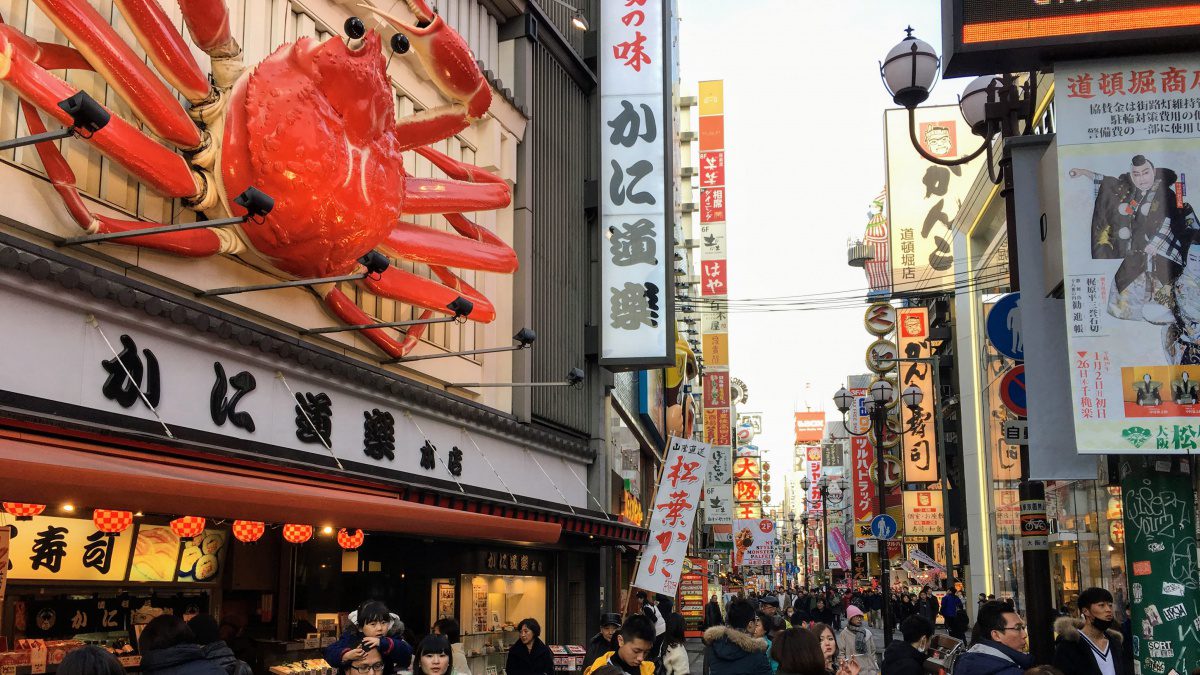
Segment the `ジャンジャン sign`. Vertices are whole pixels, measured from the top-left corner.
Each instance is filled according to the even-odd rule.
[[[1196,453],[1200,448],[1200,249],[1194,242],[1200,234],[1200,223],[1189,200],[1187,177],[1200,176],[1200,123],[1193,118],[1200,107],[1200,56],[1176,55],[1057,64],[1056,75],[1062,91],[1056,97],[1066,319],[1076,440],[1079,453],[1172,454]]]
[[[668,8],[662,0],[646,0],[630,7],[625,3],[603,3],[600,10],[601,110],[601,312],[601,364],[625,366],[670,365],[673,359],[670,311],[673,292],[671,218],[673,203],[667,188],[672,165],[667,151],[673,132],[672,116],[668,110],[670,95],[664,91],[664,72],[669,69],[669,49],[665,48],[664,19]]]

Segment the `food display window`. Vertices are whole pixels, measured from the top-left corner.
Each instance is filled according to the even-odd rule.
[[[517,639],[517,626],[523,619],[534,618],[541,626],[546,627],[547,581],[545,577],[521,575],[460,574],[459,587],[460,608],[459,621],[464,635],[463,640],[468,659],[468,664],[473,675],[482,675],[503,671],[508,649]],[[546,640],[548,636],[544,633],[541,639]]]

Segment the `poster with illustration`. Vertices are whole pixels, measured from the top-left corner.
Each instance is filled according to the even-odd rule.
[[[1200,384],[1200,246],[1192,246],[1200,228],[1188,191],[1188,177],[1200,178],[1200,76],[1200,58],[1188,54],[1056,64],[1056,78],[1063,90],[1056,98],[1059,176],[1068,341],[1078,451],[1082,453],[1192,453],[1200,442]]]
[[[133,560],[129,575],[129,581],[174,581],[179,552],[180,538],[168,525],[139,525],[134,546]]]
[[[737,568],[744,566],[755,566],[772,565],[774,558],[775,533],[773,520],[758,518],[756,519],[735,519],[733,527],[733,566]]]

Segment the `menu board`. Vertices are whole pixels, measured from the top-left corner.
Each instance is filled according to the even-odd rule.
[[[698,637],[702,634],[703,628],[705,603],[708,593],[708,563],[707,559],[687,558],[683,574],[681,575],[678,591],[678,610],[685,620],[685,635],[689,637]]]

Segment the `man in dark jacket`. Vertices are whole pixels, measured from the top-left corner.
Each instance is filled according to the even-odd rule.
[[[922,617],[914,615],[903,620],[900,625],[902,639],[893,641],[885,650],[882,665],[882,675],[924,675],[924,663],[928,657],[925,652],[929,642],[934,633],[934,626],[930,621]]]
[[[219,636],[219,626],[213,617],[207,614],[198,614],[187,622],[195,637],[197,644],[201,646],[205,658],[218,664],[230,675],[253,675],[253,671],[247,663],[236,658],[231,648]]]
[[[722,625],[724,621],[720,607],[717,594],[712,594],[707,604],[706,602],[704,613],[704,621],[703,628],[706,629],[713,626]]]
[[[958,658],[954,666],[954,675],[1023,675],[1024,671],[1033,665],[1033,658],[1023,651],[1026,643],[1027,630],[1025,622],[1008,605],[998,602],[987,602],[980,608],[972,636],[972,647]]]
[[[600,631],[589,641],[584,663],[589,665],[602,655],[608,652],[615,652],[618,647],[616,635],[621,625],[621,616],[616,613],[602,613],[600,621]]]
[[[727,625],[712,627],[706,630],[703,637],[706,647],[705,658],[709,675],[772,675],[771,663],[767,654],[768,644],[765,639],[751,637],[756,616],[754,607],[746,600],[734,600],[727,607]]]
[[[1092,587],[1080,592],[1077,603],[1081,618],[1062,617],[1053,624],[1058,637],[1055,644],[1053,664],[1066,675],[1103,675],[1108,672],[1117,675],[1131,675],[1132,669],[1123,652],[1123,635],[1112,627],[1115,621],[1112,595],[1107,589]]]

